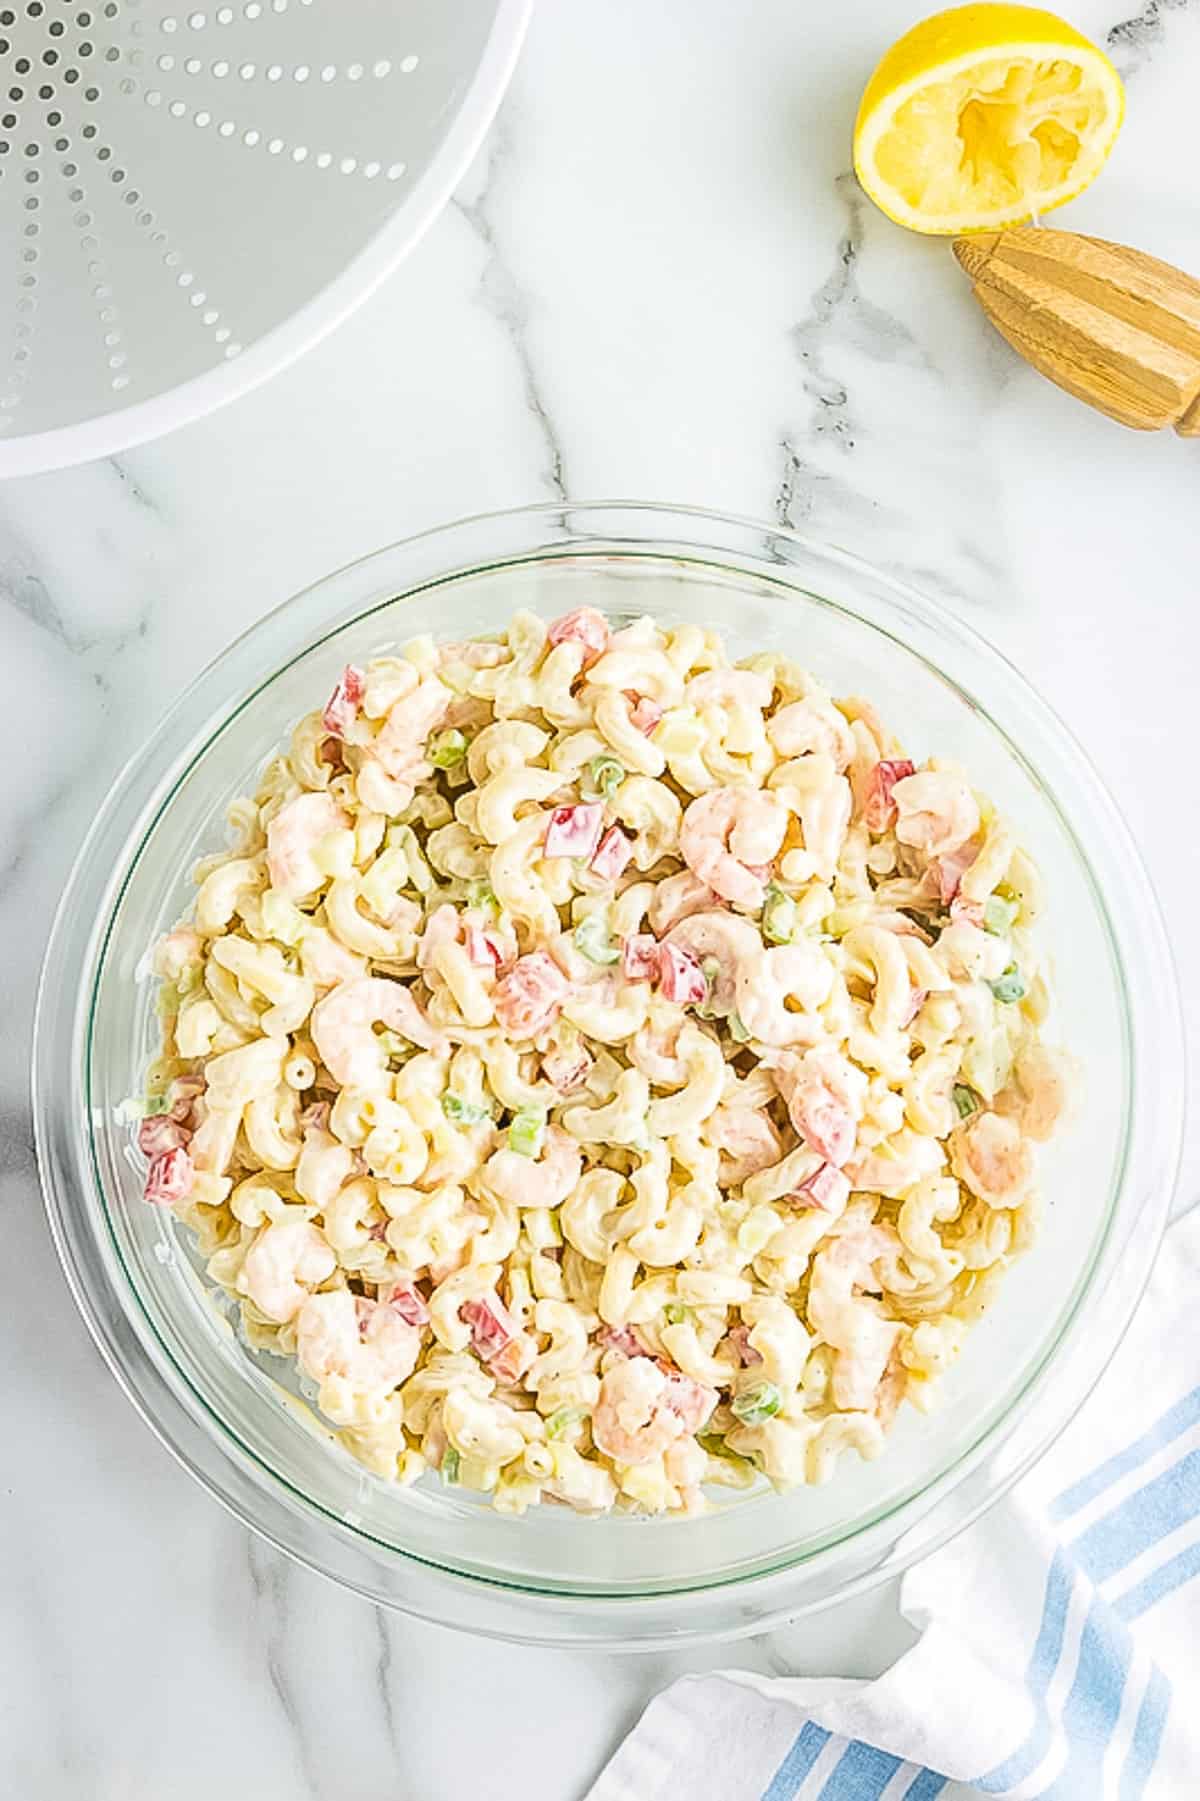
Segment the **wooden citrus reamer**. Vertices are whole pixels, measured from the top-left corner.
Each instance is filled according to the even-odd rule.
[[[1018,353],[1053,382],[1111,418],[1136,430],[1155,430],[1170,425],[1183,436],[1200,436],[1200,282],[1152,256],[1105,240],[1039,226],[1022,227],[955,238],[953,250],[987,316]]]

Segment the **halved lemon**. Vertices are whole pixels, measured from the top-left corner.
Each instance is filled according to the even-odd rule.
[[[864,91],[855,126],[854,158],[857,177],[870,198],[896,222],[926,234],[955,234],[1016,224],[1063,204],[1089,186],[1110,152],[1124,116],[1124,90],[1116,69],[1100,49],[1052,12],[1022,5],[973,3],[933,15],[896,42],[881,60]]]

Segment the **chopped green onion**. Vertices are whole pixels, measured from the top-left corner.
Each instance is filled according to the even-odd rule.
[[[606,756],[599,756],[591,760],[589,767],[589,773],[592,786],[597,793],[603,795],[610,800],[614,799],[618,789],[626,777],[626,770],[616,759]]]
[[[684,1304],[676,1302],[669,1302],[664,1309],[664,1316],[668,1323],[674,1325],[686,1323],[691,1317],[691,1309]]]
[[[470,908],[498,910],[497,898],[489,882],[485,879],[473,879],[467,883],[467,903]]]
[[[796,910],[794,899],[773,885],[767,888],[762,917],[762,935],[769,942],[776,944],[790,943],[795,928]]]
[[[960,1119],[964,1120],[972,1116],[975,1112],[979,1111],[980,1103],[978,1098],[971,1088],[957,1083],[953,1088],[952,1095],[953,1103]]]
[[[984,927],[989,933],[1000,936],[1006,934],[1015,922],[1019,909],[1018,904],[997,894],[991,894],[984,905]]]
[[[571,1427],[584,1421],[588,1416],[587,1409],[577,1406],[562,1406],[550,1415],[546,1422],[546,1434],[548,1439],[555,1441],[563,1437]]]
[[[770,1381],[761,1381],[735,1395],[731,1403],[731,1409],[736,1418],[746,1424],[753,1425],[763,1423],[778,1413],[782,1404],[782,1398],[778,1387]]]
[[[695,1011],[701,1019],[710,1020],[719,1017],[718,1013],[712,1002],[715,984],[720,972],[720,964],[714,956],[703,960],[701,966],[707,985],[707,994],[704,1000],[696,1004]]]
[[[590,961],[598,965],[610,965],[620,961],[620,950],[612,944],[606,923],[599,915],[590,915],[581,921],[574,931],[574,943],[579,952]]]
[[[536,1158],[540,1153],[544,1142],[546,1127],[546,1116],[540,1108],[523,1108],[515,1114],[508,1128],[508,1146],[512,1152],[530,1158]]]
[[[390,1029],[386,1029],[377,1034],[378,1039],[390,1058],[398,1058],[407,1056],[414,1047],[406,1040],[398,1034]]]
[[[434,734],[429,740],[427,748],[428,759],[436,768],[449,769],[462,762],[466,754],[468,742],[463,732],[451,728]]]
[[[469,1126],[482,1123],[490,1119],[491,1115],[487,1107],[468,1101],[453,1093],[448,1092],[442,1096],[441,1104],[444,1115],[452,1121]]]
[[[1026,985],[1014,963],[997,979],[988,983],[995,998],[1002,1003],[1010,1004],[1022,1000],[1027,992]]]
[[[440,1471],[443,1482],[449,1484],[458,1482],[461,1462],[460,1453],[452,1446],[448,1446],[443,1455],[440,1466]]]
[[[169,1103],[165,1095],[143,1097],[128,1097],[114,1108],[114,1117],[117,1123],[123,1125],[132,1125],[146,1118],[158,1116],[169,1112]]]

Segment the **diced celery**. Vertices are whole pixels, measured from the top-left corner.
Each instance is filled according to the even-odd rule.
[[[581,955],[597,965],[612,965],[620,960],[620,950],[612,944],[607,926],[601,916],[593,914],[583,919],[576,927],[574,933],[574,943]]]
[[[737,1043],[745,1043],[749,1041],[752,1035],[736,1012],[729,1014],[727,1023],[730,1035]]]
[[[783,1221],[769,1204],[761,1203],[751,1211],[737,1228],[736,1241],[739,1250],[748,1260],[758,1256],[775,1235],[782,1229]]]
[[[776,944],[789,943],[795,930],[796,908],[794,899],[773,885],[768,887],[762,913],[762,935],[767,941]]]
[[[1007,1004],[1018,1002],[1023,999],[1027,991],[1026,986],[1015,964],[1009,966],[999,978],[987,983],[997,1001]]]
[[[444,1483],[456,1483],[459,1477],[461,1462],[460,1453],[452,1446],[448,1446],[443,1455],[440,1466],[441,1477]]]
[[[980,1103],[978,1098],[971,1088],[961,1084],[955,1084],[952,1093],[953,1103],[960,1119],[967,1119],[980,1109]]]
[[[467,903],[470,908],[481,909],[498,910],[497,898],[489,882],[485,879],[472,879],[467,884]]]
[[[994,893],[990,895],[984,905],[984,927],[990,933],[1001,936],[1007,933],[1015,922],[1019,909],[1017,903]]]
[[[748,1425],[760,1424],[773,1417],[779,1412],[782,1402],[780,1391],[773,1382],[762,1380],[736,1394],[731,1403],[731,1409],[736,1418]]]
[[[452,768],[464,760],[468,745],[465,735],[457,729],[450,728],[434,734],[429,740],[427,748],[428,759],[436,768],[445,769]]]
[[[491,1115],[487,1107],[468,1101],[453,1093],[448,1092],[442,1096],[441,1104],[444,1115],[453,1122],[469,1126],[479,1124],[490,1119]]]
[[[562,1406],[554,1411],[546,1420],[546,1437],[553,1441],[561,1439],[574,1426],[582,1423],[588,1416],[587,1409],[577,1406]]]
[[[692,1317],[691,1310],[684,1304],[676,1302],[669,1302],[664,1308],[664,1316],[668,1324],[676,1325],[685,1323]]]
[[[515,1113],[508,1130],[508,1146],[512,1152],[530,1158],[536,1158],[540,1153],[544,1142],[546,1129],[546,1115],[540,1108],[524,1108]]]

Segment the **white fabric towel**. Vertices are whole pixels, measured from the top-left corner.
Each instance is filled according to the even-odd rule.
[[[900,1607],[921,1637],[878,1681],[772,1679],[738,1671],[682,1679],[654,1700],[590,1792],[587,1801],[910,1801],[956,1801],[979,1794],[1031,1801],[1188,1801],[1200,1796],[1200,1554],[1200,1213],[1198,1208],[1170,1229],[1133,1327],[1092,1397],[1040,1465],[982,1521],[904,1576]]]

